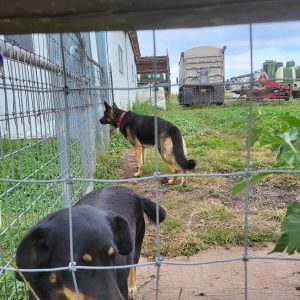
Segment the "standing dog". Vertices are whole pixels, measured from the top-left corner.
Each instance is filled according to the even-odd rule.
[[[118,108],[114,102],[112,107],[106,102],[104,102],[105,108],[104,116],[100,120],[100,124],[110,124],[117,128],[119,127],[120,131],[128,140],[134,149],[138,165],[138,171],[133,175],[137,177],[141,176],[143,171],[145,148],[154,146],[155,142],[154,127],[154,116],[149,116],[139,115],[130,111],[126,112]],[[179,172],[175,163],[178,164],[184,173],[195,168],[196,164],[195,160],[187,160],[185,156],[186,152],[185,142],[179,129],[174,125],[168,121],[157,117],[158,133],[158,149],[162,158],[169,166],[173,174],[175,174]],[[181,182],[182,186],[187,184],[187,177],[183,175]],[[169,180],[169,184],[176,184],[176,177],[174,177]]]
[[[85,196],[72,208],[73,236],[73,244],[74,260],[78,266],[117,266],[135,264],[139,261],[145,230],[144,212],[153,223],[156,219],[156,204],[150,200],[140,196],[127,188],[114,186],[105,188],[101,190],[95,190]],[[54,268],[68,266],[70,261],[69,218],[68,209],[63,209],[44,218],[27,233],[17,248],[16,261],[18,268],[25,269]],[[115,300],[134,299],[136,294],[136,274],[135,267],[130,268],[103,270],[81,269],[76,270],[76,279],[81,300]],[[69,270],[63,271],[43,272],[35,272],[23,273],[40,300],[77,300],[71,272]],[[159,222],[163,221],[165,217],[165,210],[159,206]],[[35,299],[30,293],[30,299]],[[22,280],[18,274],[17,279]]]

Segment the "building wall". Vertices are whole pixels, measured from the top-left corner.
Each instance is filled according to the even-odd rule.
[[[85,41],[85,53],[103,67],[103,81],[104,85],[109,86],[110,82],[109,65],[111,65],[113,86],[116,88],[123,88],[123,90],[118,90],[114,91],[114,99],[118,106],[125,109],[131,107],[136,98],[136,90],[128,90],[128,88],[137,87],[137,73],[134,54],[128,34],[122,30],[118,32],[99,32],[83,33],[82,35]],[[37,111],[43,98],[52,99],[53,93],[48,93],[43,96],[32,93],[29,91],[15,91],[11,89],[6,89],[0,88],[0,115],[4,116],[6,111],[14,113],[17,116],[26,108],[27,111]],[[6,78],[6,85],[15,84],[23,80],[27,80],[29,84],[34,84],[49,83],[53,81],[53,77],[49,71],[42,68],[35,68],[31,65],[23,64],[22,61],[12,63],[10,59],[4,58],[3,74]],[[55,34],[32,34],[32,50],[36,55],[49,59],[55,63],[61,63],[61,52],[58,47],[59,43],[59,35]],[[29,125],[28,118],[16,117],[14,122],[8,123],[2,120],[0,126],[1,130],[1,134],[6,136],[11,135],[12,138],[28,136],[33,134],[32,138],[37,138],[44,135],[43,128],[36,121]],[[73,59],[72,49],[76,46],[74,37],[70,38],[66,37],[64,43],[69,54],[65,59],[66,66],[75,73],[79,72],[79,65],[73,63]],[[97,135],[102,144],[106,145],[108,141],[109,131],[109,127],[97,123],[96,126]],[[108,90],[105,94],[98,102],[102,102],[105,100],[112,101],[112,92]],[[119,72],[119,46],[122,50],[123,62],[123,72]],[[97,119],[99,120],[103,113],[104,104],[97,107]],[[49,124],[54,121],[46,119],[47,127],[52,128]],[[54,132],[48,130],[47,135],[53,136]],[[4,36],[0,34],[0,41],[4,42]],[[19,81],[10,81],[8,78],[18,79]]]
[[[114,88],[126,88],[123,90],[114,90],[114,100],[119,107],[125,109],[131,107],[134,102],[136,98],[136,90],[128,90],[128,88],[135,88],[137,85],[137,73],[135,60],[133,51],[129,37],[127,32],[121,31],[115,31],[113,32],[107,32],[106,35],[107,45],[108,61],[111,66],[112,72],[112,79]],[[123,67],[121,71],[120,68],[119,49],[121,49],[122,53]]]

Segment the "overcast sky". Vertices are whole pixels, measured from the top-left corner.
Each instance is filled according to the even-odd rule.
[[[194,47],[201,46],[211,46],[220,47],[227,46],[225,54],[225,78],[246,74],[250,72],[250,60],[249,25],[236,25],[232,26],[225,26],[196,29],[156,30],[156,41],[157,55],[165,55],[168,50],[170,60],[171,76],[172,83],[175,83],[178,76],[178,64],[181,52]],[[275,23],[253,24],[253,48],[254,70],[260,69],[262,64],[265,60],[270,59],[283,62],[285,66],[286,61],[294,60],[299,67],[300,63],[300,22],[283,22],[279,23]],[[142,56],[153,56],[153,46],[152,31],[138,31],[139,44]]]

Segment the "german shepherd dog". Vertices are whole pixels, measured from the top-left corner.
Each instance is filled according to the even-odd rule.
[[[86,195],[72,208],[73,244],[74,260],[78,266],[94,267],[99,266],[117,266],[137,264],[139,260],[145,231],[144,212],[152,223],[156,221],[156,204],[149,199],[141,196],[127,188],[119,186],[113,186],[92,191]],[[77,299],[71,272],[69,270],[46,272],[39,272],[39,268],[55,268],[69,265],[70,260],[69,217],[68,209],[63,209],[45,217],[26,234],[19,245],[16,252],[16,263],[19,269],[37,269],[36,272],[24,272],[23,274],[40,300],[73,300]],[[77,269],[75,273],[80,299],[91,300],[115,300],[134,299],[137,291],[136,280],[136,267],[129,268],[96,270],[92,269]],[[165,210],[159,206],[158,214],[159,222],[163,221],[166,216]],[[30,292],[29,300],[37,299],[35,295]],[[18,280],[23,280],[20,275],[16,273]]]
[[[140,115],[130,111],[126,112],[123,110],[118,108],[114,102],[112,107],[106,102],[104,102],[105,108],[104,116],[100,120],[100,124],[110,124],[117,128],[119,127],[120,131],[128,140],[134,148],[138,166],[138,171],[133,175],[136,177],[142,176],[144,163],[145,152],[145,148],[154,146],[155,142],[154,129],[154,116],[148,116]],[[196,164],[195,160],[187,160],[185,155],[186,151],[185,142],[179,129],[169,121],[157,117],[158,129],[158,149],[162,158],[169,166],[173,174],[179,173],[176,163],[180,166],[182,173],[184,173],[195,168]],[[187,177],[183,175],[181,182],[182,186],[187,184]],[[176,184],[176,177],[173,177],[167,181],[170,184]]]

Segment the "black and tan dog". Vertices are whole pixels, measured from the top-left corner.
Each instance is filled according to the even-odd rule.
[[[106,102],[104,102],[105,108],[104,116],[100,120],[100,124],[110,124],[117,128],[119,127],[120,131],[128,140],[134,149],[138,165],[138,171],[133,175],[137,177],[142,176],[144,162],[145,148],[154,146],[155,142],[154,127],[154,116],[148,116],[140,115],[130,111],[126,112],[118,108],[115,103],[111,106]],[[162,158],[169,166],[173,174],[180,172],[177,168],[176,163],[178,164],[184,173],[195,168],[196,164],[195,160],[187,160],[185,155],[186,151],[185,142],[179,129],[174,125],[168,121],[160,118],[157,119],[158,131],[158,149]],[[183,176],[181,182],[182,186],[187,184],[187,177]],[[169,184],[176,184],[176,177],[169,180]]]
[[[140,196],[125,187],[108,187],[101,190],[96,190],[83,197],[72,209],[74,262],[79,266],[118,266],[138,263],[140,256],[145,229],[144,212],[153,223],[156,219],[156,204],[150,200]],[[23,269],[54,268],[68,266],[70,259],[69,220],[68,209],[63,209],[44,218],[27,233],[17,248],[16,261],[18,268]],[[92,270],[76,269],[76,278],[81,300],[111,300],[134,299],[136,292],[136,276],[135,267],[130,269]],[[77,300],[72,277],[72,272],[67,271],[23,273],[26,279],[41,300]],[[159,222],[163,221],[165,217],[165,210],[159,206]],[[32,294],[29,299],[35,299]]]

